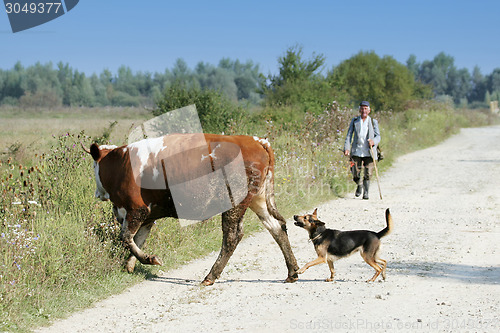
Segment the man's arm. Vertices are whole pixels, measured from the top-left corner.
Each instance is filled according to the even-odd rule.
[[[346,156],[350,156],[351,142],[354,130],[354,119],[352,119],[349,126],[345,141],[344,146],[344,155]]]

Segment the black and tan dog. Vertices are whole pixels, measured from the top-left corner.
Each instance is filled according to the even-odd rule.
[[[317,215],[317,208],[312,214],[301,216],[294,215],[295,225],[303,228],[308,231],[310,238],[319,257],[303,266],[297,273],[302,274],[309,268],[315,265],[323,263],[328,263],[331,275],[326,281],[333,281],[334,277],[334,262],[339,259],[347,257],[356,252],[360,251],[362,258],[377,271],[372,278],[366,282],[373,282],[382,272],[382,277],[385,281],[386,275],[386,260],[380,259],[378,255],[379,248],[381,243],[380,239],[390,233],[393,228],[392,217],[388,208],[385,213],[387,226],[379,232],[375,232],[367,230],[362,230],[344,231],[329,229],[325,228],[325,223],[318,220]]]

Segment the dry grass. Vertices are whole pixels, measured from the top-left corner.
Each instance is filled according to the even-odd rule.
[[[13,155],[19,162],[26,162],[35,153],[48,150],[56,141],[57,136],[67,133],[79,133],[83,131],[88,135],[94,137],[100,136],[113,122],[118,121],[111,135],[110,140],[117,144],[125,143],[127,134],[132,126],[139,124],[152,117],[149,111],[142,108],[122,108],[118,107],[108,108],[64,108],[52,110],[46,109],[30,109],[26,110],[3,106],[0,110],[0,155]]]

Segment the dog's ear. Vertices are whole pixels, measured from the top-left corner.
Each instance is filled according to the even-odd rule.
[[[312,215],[315,220],[317,220],[317,208],[315,208],[314,213],[313,211]]]
[[[325,224],[324,222],[317,220],[315,220],[314,223],[316,226],[324,226]]]

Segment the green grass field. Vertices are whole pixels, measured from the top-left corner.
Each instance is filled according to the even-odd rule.
[[[118,238],[119,228],[111,213],[111,203],[97,201],[94,197],[95,185],[91,158],[80,148],[80,141],[88,146],[94,140],[108,140],[115,144],[125,144],[130,127],[152,117],[148,110],[128,108],[37,110],[23,110],[12,108],[0,108],[0,242],[0,331],[26,331],[67,315],[158,273],[158,269],[167,270],[220,248],[221,240],[220,218],[182,228],[177,221],[168,218],[157,222],[146,245],[146,251],[156,252],[164,261],[162,268],[138,265],[134,274],[127,274],[120,267],[126,254]],[[278,124],[254,117],[252,123],[234,124],[229,134],[249,134],[269,138],[276,154],[276,197],[279,210],[286,217],[320,203],[351,192],[354,187],[350,179],[347,161],[340,152],[348,122],[357,112],[332,105],[321,115],[305,115],[303,120],[295,124]],[[432,104],[399,113],[381,112],[374,115],[379,120],[386,159],[379,164],[382,170],[387,169],[396,157],[407,152],[436,144],[457,131],[459,127],[488,125],[499,120],[486,113],[466,110],[455,110]],[[251,233],[261,228],[254,214],[246,213],[245,234]]]

